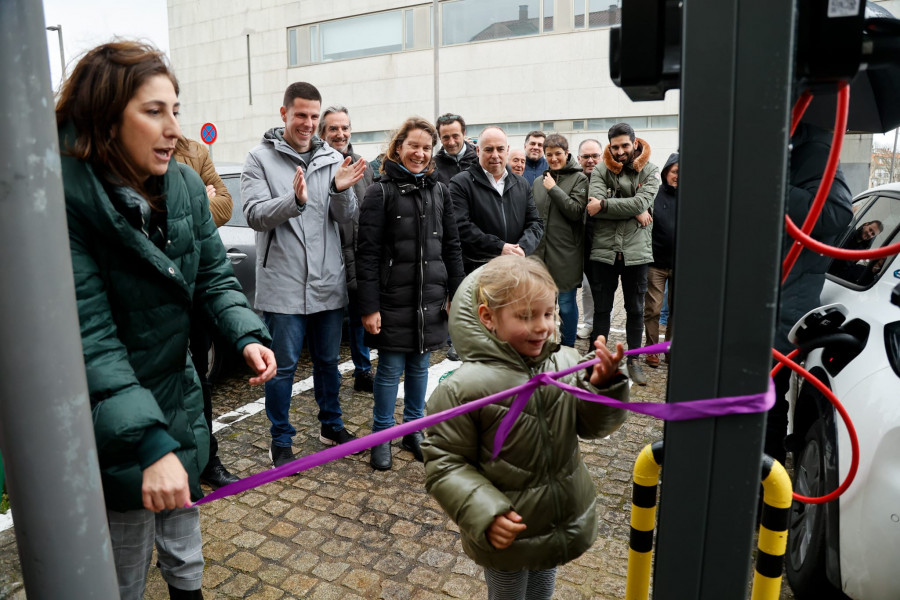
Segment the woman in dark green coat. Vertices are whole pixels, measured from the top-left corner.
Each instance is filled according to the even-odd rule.
[[[533,182],[533,194],[536,207],[544,225],[544,235],[533,255],[545,262],[559,289],[558,300],[561,329],[561,344],[574,347],[578,323],[577,292],[582,280],[583,267],[585,210],[588,200],[588,180],[579,164],[568,151],[568,143],[564,135],[550,134],[544,144],[544,152],[550,168]]]
[[[204,185],[196,173],[172,159],[179,136],[177,82],[159,50],[133,42],[113,42],[88,51],[63,87],[56,110],[76,295],[98,455],[121,598],[142,598],[155,539],[160,566],[172,598],[199,598],[203,566],[198,510],[184,507],[203,496],[198,479],[208,457],[209,432],[204,419],[201,386],[187,351],[192,306],[227,340],[231,342],[256,372],[250,384],[262,383],[276,372],[273,353],[262,344],[269,341],[268,332],[247,304],[225,255],[210,212]]]

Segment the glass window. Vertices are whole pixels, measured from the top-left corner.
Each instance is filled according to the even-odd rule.
[[[390,132],[385,130],[383,131],[359,132],[353,130],[352,137],[352,141],[360,144],[365,143],[374,143],[388,141]]]
[[[337,60],[395,52],[403,49],[403,11],[397,11],[373,14],[323,23],[319,25],[322,51],[321,61]]]
[[[240,182],[241,174],[239,173],[222,175],[221,178],[232,198],[233,206],[232,215],[226,225],[247,227],[248,225],[242,210],[241,191],[241,186]]]
[[[299,60],[297,44],[297,28],[288,29],[288,39],[289,61],[289,66],[294,66],[299,64]]]
[[[543,122],[541,128],[546,132],[551,132],[556,130],[555,122]]]
[[[614,118],[607,118],[603,119],[588,119],[587,126],[587,130],[592,130],[604,132],[608,131],[611,127],[620,121]]]
[[[405,48],[409,49],[415,47],[414,36],[414,18],[412,9],[408,9],[404,11],[405,25]]]
[[[574,0],[574,27],[577,29],[585,27],[585,0]]]
[[[489,3],[482,0],[457,0],[452,2],[441,3],[442,9],[442,45],[450,45],[478,41],[540,34],[540,5],[538,0],[493,0]]]
[[[321,56],[319,50],[318,26],[313,24],[310,28],[310,61],[314,63],[321,61]]]
[[[900,198],[886,195],[869,195],[855,203],[853,220],[840,240],[839,247],[850,250],[860,250],[877,249],[897,242],[900,237]],[[885,259],[833,260],[828,272],[830,278],[854,289],[868,288],[876,282],[885,272],[892,273],[897,267],[892,267],[896,254]]]
[[[573,120],[572,125],[573,130],[583,130],[585,127],[585,121],[583,120]]]
[[[677,129],[678,125],[678,117],[675,115],[664,115],[662,116],[650,116],[651,122],[650,127],[654,129]]]
[[[553,31],[554,0],[544,0],[543,5],[543,16],[542,14],[543,23],[542,32],[549,32]]]
[[[606,27],[619,24],[621,20],[621,13],[619,7],[621,0],[589,0],[589,28]]]

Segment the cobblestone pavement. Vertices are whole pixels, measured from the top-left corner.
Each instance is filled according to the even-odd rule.
[[[368,464],[368,451],[201,507],[206,568],[202,585],[205,599],[247,598],[270,599],[310,598],[314,600],[372,598],[423,600],[438,598],[487,598],[481,569],[463,554],[456,527],[424,490],[424,468],[394,442],[394,469],[375,473]],[[631,473],[635,457],[646,444],[662,438],[662,424],[648,417],[630,414],[624,426],[607,439],[580,443],[585,461],[596,482],[600,523],[598,540],[586,554],[559,569],[555,599],[612,599],[624,598],[629,530]],[[245,477],[270,467],[268,421],[263,411],[217,432],[222,462],[235,474]],[[304,455],[321,450],[315,401],[311,389],[294,398],[291,419],[297,429],[293,452]],[[0,533],[0,598],[25,598],[12,529]],[[236,375],[214,387],[214,406],[217,416],[262,397],[262,389],[247,386],[246,375],[236,368]],[[352,377],[345,377],[340,390],[347,428],[360,435],[370,432],[372,394],[354,393]],[[668,369],[663,361],[659,369],[645,369],[650,383],[645,387],[632,387],[633,400],[663,401]],[[156,567],[150,569],[146,599],[167,599],[167,589]],[[619,299],[614,310],[612,341],[624,341],[624,313]],[[311,377],[309,362],[304,356],[296,379]],[[432,364],[445,360],[444,351],[432,354]],[[579,339],[578,348],[587,351],[587,341]],[[350,360],[345,346],[343,360]],[[398,418],[403,402],[398,401]]]

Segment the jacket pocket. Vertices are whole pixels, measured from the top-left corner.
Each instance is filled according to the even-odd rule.
[[[275,235],[275,228],[269,234],[266,244],[265,250],[262,263],[262,267],[264,268],[266,267],[268,258],[272,243],[274,239]]]
[[[388,259],[387,261],[383,263],[381,270],[381,275],[380,282],[382,290],[387,289],[390,278],[392,267],[392,259]]]

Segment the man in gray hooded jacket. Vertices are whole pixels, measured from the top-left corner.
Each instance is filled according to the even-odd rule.
[[[277,374],[266,385],[266,411],[271,424],[272,441],[270,455],[276,467],[293,460],[292,439],[296,432],[289,420],[293,379],[305,337],[313,364],[314,394],[319,407],[320,441],[331,446],[355,439],[344,427],[338,394],[341,379],[338,367],[343,311],[348,301],[346,278],[341,252],[339,225],[351,221],[358,214],[357,199],[352,187],[364,175],[366,163],[363,159],[353,163],[315,136],[321,105],[321,96],[313,84],[297,82],[288,86],[280,112],[286,126],[271,129],[264,135],[260,145],[251,150],[244,165],[241,181],[244,214],[248,223],[256,232],[257,258],[255,308],[263,312],[264,320],[273,337],[272,347],[277,363]]]

